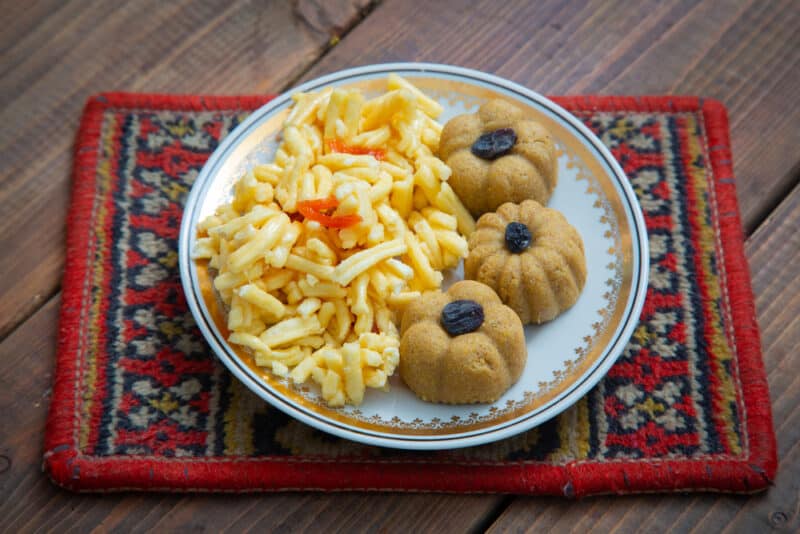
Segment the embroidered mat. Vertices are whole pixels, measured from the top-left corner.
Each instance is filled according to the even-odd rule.
[[[246,390],[208,350],[187,309],[179,279],[176,250],[183,203],[202,165],[224,137],[268,97],[213,97],[107,94],[92,98],[86,107],[77,141],[54,390],[46,434],[44,467],[55,483],[72,490],[247,491],[318,490],[356,490],[494,492],[580,496],[592,494],[662,491],[710,491],[753,492],[766,488],[775,474],[776,457],[769,398],[737,207],[726,113],[720,103],[685,97],[560,97],[555,100],[578,116],[607,144],[630,178],[642,204],[650,237],[650,286],[639,326],[620,360],[592,392],[560,416],[532,430],[497,443],[453,451],[410,452],[366,446],[330,436],[291,419]]]

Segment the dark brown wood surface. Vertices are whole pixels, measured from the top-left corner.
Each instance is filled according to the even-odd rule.
[[[4,0],[0,2],[0,248],[0,434],[0,531],[59,530],[177,530],[482,531],[605,530],[618,532],[697,531],[797,531],[800,527],[800,318],[800,108],[795,101],[800,92],[800,4],[791,1],[543,2],[276,1],[205,2],[140,0],[124,3],[102,1]],[[191,496],[148,494],[74,495],[54,487],[40,471],[43,429],[52,378],[72,143],[85,97],[94,92],[114,90],[233,94],[281,91],[304,79],[342,68],[383,61],[434,61],[476,68],[504,76],[545,94],[696,94],[724,101],[730,113],[735,169],[772,400],[781,463],[775,487],[758,496],[671,495],[591,498],[576,502],[553,499],[482,496],[374,494],[296,494],[237,496]]]

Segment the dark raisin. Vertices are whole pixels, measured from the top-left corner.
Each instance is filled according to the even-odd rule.
[[[510,252],[518,254],[521,253],[531,246],[532,236],[528,228],[525,224],[517,222],[511,222],[506,226],[505,235],[505,239],[506,247]]]
[[[484,318],[484,312],[482,306],[477,302],[470,300],[456,300],[446,305],[443,309],[441,315],[441,323],[443,327],[451,336],[455,336],[475,331],[483,324]]]
[[[482,135],[473,143],[471,150],[474,155],[483,159],[492,160],[504,155],[511,151],[517,140],[517,136],[514,130],[510,128],[503,128]]]

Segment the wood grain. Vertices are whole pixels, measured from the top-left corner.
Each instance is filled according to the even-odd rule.
[[[55,296],[0,344],[0,411],[3,415],[3,423],[0,427],[0,532],[27,532],[44,528],[60,531],[70,529],[81,532],[97,528],[106,531],[154,530],[160,532],[187,531],[241,531],[250,529],[273,532],[304,531],[357,532],[376,531],[387,525],[399,532],[417,532],[436,531],[445,525],[454,532],[466,532],[474,529],[503,498],[499,496],[445,496],[351,493],[347,494],[205,495],[115,494],[111,495],[75,494],[57,488],[41,472],[42,439],[50,392],[55,352],[59,298]]]
[[[141,0],[123,3],[96,0],[65,2],[5,2],[1,9],[4,30],[0,35],[0,223],[0,273],[0,339],[58,289],[63,261],[64,222],[68,205],[71,150],[82,106],[91,93],[114,90],[191,93],[259,93],[280,91],[295,80],[326,49],[332,36],[344,33],[358,20],[368,0],[324,2],[188,1]]]
[[[769,381],[780,464],[774,487],[764,494],[751,497],[698,495],[689,497],[673,496],[614,497],[589,498],[575,503],[552,499],[517,498],[492,525],[491,532],[519,531],[534,532],[549,530],[560,532],[585,532],[589,527],[601,532],[662,532],[672,529],[677,532],[705,532],[726,529],[732,532],[763,532],[771,530],[793,532],[800,530],[800,380],[796,371],[800,368],[800,282],[800,189],[798,186],[746,243],[762,336],[762,345]]]
[[[384,0],[362,20],[367,0],[348,2],[171,1],[141,0],[123,3],[98,0],[17,2],[0,0],[0,247],[0,339],[11,331],[0,347],[0,531],[59,530],[323,530],[479,531],[501,512],[492,531],[605,529],[610,531],[723,530],[750,532],[772,529],[798,531],[800,509],[800,381],[797,377],[800,340],[799,218],[800,129],[796,128],[800,108],[793,102],[800,89],[800,39],[796,31],[800,10],[795,2],[720,1],[574,2],[411,2]],[[365,63],[408,60],[453,63],[493,72],[545,93],[694,93],[721,99],[729,107],[736,171],[752,269],[782,463],[775,486],[766,495],[742,497],[700,495],[589,499],[575,503],[552,499],[516,499],[506,510],[507,499],[498,496],[281,494],[268,496],[74,495],[55,488],[40,472],[41,445],[54,356],[59,284],[63,258],[63,223],[67,207],[71,146],[83,101],[91,92],[113,90],[227,93],[272,92],[290,86],[298,79]],[[338,45],[328,50],[331,35],[346,35]]]

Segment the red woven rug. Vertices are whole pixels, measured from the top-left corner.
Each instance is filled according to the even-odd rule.
[[[574,496],[653,491],[713,491],[752,492],[766,488],[776,472],[775,438],[736,200],[726,113],[720,103],[689,98],[562,97],[555,100],[577,115],[609,146],[629,176],[642,203],[650,235],[650,286],[640,325],[619,361],[592,392],[561,416],[533,430],[498,443],[447,452],[413,453],[360,445],[316,431],[269,407],[232,377],[207,349],[186,307],[177,269],[177,240],[183,200],[204,162],[227,133],[268,98],[262,96],[234,98],[107,94],[89,100],[77,140],[55,383],[46,436],[44,466],[55,483],[73,490],[256,491],[303,490],[356,490],[501,492]]]

